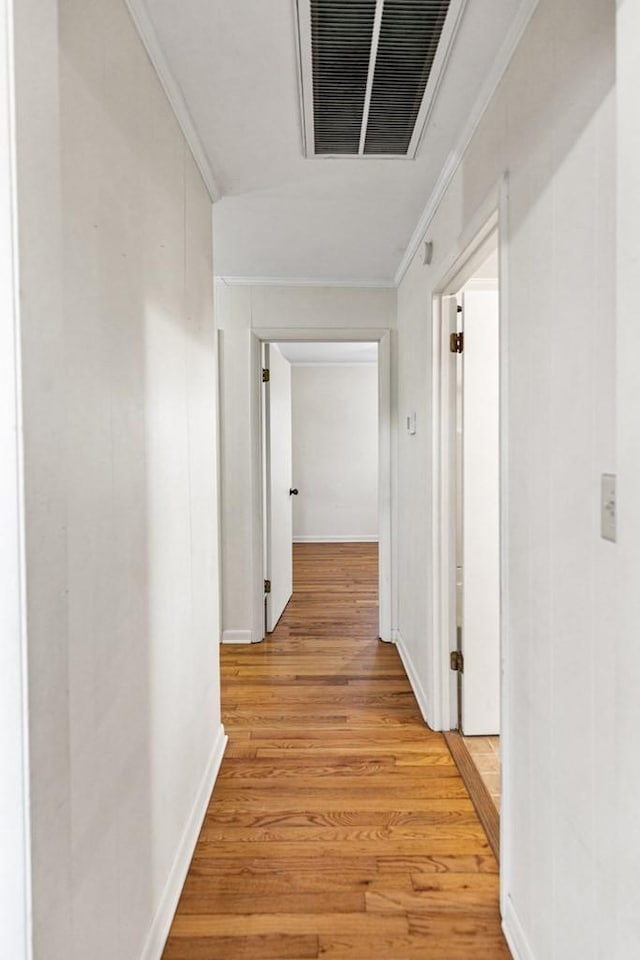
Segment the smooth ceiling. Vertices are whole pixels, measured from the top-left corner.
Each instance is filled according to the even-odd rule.
[[[364,364],[377,363],[378,349],[377,343],[359,342],[284,342],[276,344],[283,356],[292,363],[298,365],[323,363]]]
[[[214,212],[216,275],[232,277],[281,278],[391,283],[423,209],[450,154],[454,150],[483,83],[519,10],[521,0],[469,0],[417,159],[305,159],[302,148],[294,3],[288,0],[147,0],[146,6],[174,79],[179,85],[222,192]]]

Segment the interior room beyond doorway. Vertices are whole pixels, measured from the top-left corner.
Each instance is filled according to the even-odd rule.
[[[264,344],[263,437],[264,454],[265,630],[272,633],[292,594],[292,549],[294,543],[378,543],[379,421],[377,343],[357,342],[273,342]]]

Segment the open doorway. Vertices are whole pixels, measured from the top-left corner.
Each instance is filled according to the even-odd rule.
[[[262,399],[264,592],[265,635],[274,631],[291,597],[293,586],[293,555],[308,550],[304,545],[315,544],[319,560],[332,544],[370,544],[373,550],[379,539],[379,461],[378,343],[358,342],[263,342],[263,395]]]
[[[498,844],[501,795],[500,731],[501,723],[501,655],[500,402],[500,295],[497,218],[493,219],[461,258],[438,296],[441,350],[440,357],[443,390],[441,404],[442,478],[443,503],[448,504],[442,522],[444,623],[448,625],[448,662],[442,666],[448,675],[451,729],[457,732],[447,738],[496,853]]]
[[[455,365],[456,397],[456,646],[451,660],[455,668],[458,729],[485,785],[498,810],[500,802],[499,734],[500,730],[500,601],[499,434],[499,302],[497,240],[494,236],[494,247],[456,295],[456,325],[451,362]]]

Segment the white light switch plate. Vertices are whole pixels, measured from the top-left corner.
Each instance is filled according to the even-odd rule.
[[[615,542],[617,538],[616,534],[617,518],[616,486],[616,476],[609,474],[603,474],[601,480],[601,534],[602,538],[610,541]]]

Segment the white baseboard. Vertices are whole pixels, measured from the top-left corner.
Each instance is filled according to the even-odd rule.
[[[396,644],[405,670],[425,723],[428,723],[428,704],[427,697],[416,670],[408,650],[403,641],[399,630],[394,630]]]
[[[378,535],[334,535],[329,536],[297,536],[293,537],[293,543],[346,543],[369,542],[378,542]]]
[[[154,918],[141,955],[141,960],[160,960],[177,907],[205,815],[222,760],[228,739],[221,723],[213,748],[211,757],[199,788]]]
[[[249,630],[224,630],[222,634],[222,638],[221,642],[224,644],[248,644],[252,643],[252,632]]]
[[[514,959],[515,960],[535,960],[534,954],[528,941],[516,912],[511,898],[508,895],[505,900],[505,912],[502,925],[504,934]]]

